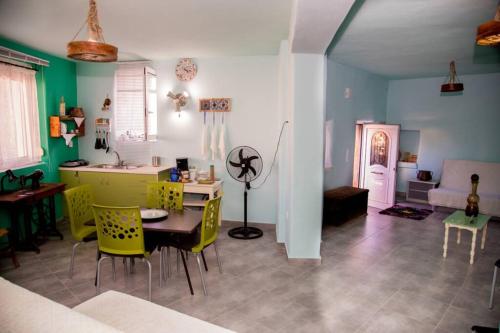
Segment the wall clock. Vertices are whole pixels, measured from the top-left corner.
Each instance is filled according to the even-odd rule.
[[[189,81],[193,79],[196,75],[197,73],[197,67],[195,63],[193,63],[191,58],[182,58],[178,63],[176,67],[176,74],[177,78],[181,81]]]

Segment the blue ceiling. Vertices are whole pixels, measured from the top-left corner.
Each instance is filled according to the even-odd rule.
[[[476,27],[480,24],[493,19],[498,0],[358,0],[330,45],[328,53],[337,62],[366,70],[370,72],[391,78],[403,78],[437,76],[444,76],[448,71],[450,61],[455,60],[458,74],[474,74],[500,72],[500,48],[475,46]]]

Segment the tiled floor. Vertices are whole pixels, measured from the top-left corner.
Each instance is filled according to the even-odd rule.
[[[455,231],[451,232],[447,259],[442,258],[443,227],[441,221],[448,213],[437,212],[422,222],[380,215],[376,209],[370,209],[368,216],[359,218],[341,226],[323,228],[322,265],[288,264],[283,246],[275,242],[274,226],[263,226],[266,234],[261,239],[249,241],[234,240],[227,237],[225,226],[221,233],[220,246],[225,274],[218,273],[213,249],[205,250],[210,272],[206,273],[209,297],[203,296],[195,260],[188,260],[195,290],[195,296],[190,295],[184,275],[175,272],[165,288],[159,288],[158,254],[153,255],[153,301],[157,303],[240,332],[432,332],[447,333],[468,332],[472,324],[495,325],[500,320],[500,287],[497,291],[499,305],[492,311],[488,310],[487,305],[494,261],[500,257],[500,223],[490,223],[485,252],[478,252],[475,265],[468,265],[470,236],[463,231],[461,246],[454,243]],[[22,267],[13,271],[7,258],[1,260],[0,274],[11,281],[66,305],[73,306],[94,296],[95,244],[82,245],[77,255],[74,278],[69,280],[67,273],[72,242],[66,225],[60,225],[66,236],[65,241],[52,241],[43,245],[41,254],[25,253],[18,254]],[[125,279],[122,264],[118,265],[117,281],[111,279],[111,264],[106,262],[103,279],[103,289],[114,289],[146,298],[146,268],[140,263],[136,263],[136,272]]]

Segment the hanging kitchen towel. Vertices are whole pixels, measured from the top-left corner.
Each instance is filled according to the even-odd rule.
[[[220,158],[221,160],[225,160],[226,156],[226,131],[224,122],[223,121],[220,127],[219,140],[218,147]]]
[[[329,120],[325,122],[325,131],[324,136],[325,140],[324,149],[324,169],[328,169],[333,167],[332,155],[333,141],[333,120]]]
[[[218,150],[217,143],[217,134],[218,128],[216,124],[214,123],[211,130],[210,137],[210,150],[211,160],[215,160],[217,156],[217,148]]]
[[[203,160],[207,160],[209,157],[209,136],[208,138],[209,132],[208,125],[205,123],[203,123],[202,128],[201,147],[201,152],[202,158]]]
[[[64,137],[66,145],[71,148],[73,145],[72,138],[76,135],[73,133],[63,133],[62,136]]]

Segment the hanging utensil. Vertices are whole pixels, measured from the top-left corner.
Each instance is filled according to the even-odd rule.
[[[102,145],[101,140],[101,132],[99,129],[97,132],[97,137],[95,147],[95,149],[101,149]]]
[[[96,130],[96,139],[94,147],[96,150],[100,148],[100,142],[99,137],[98,130]]]
[[[106,131],[106,136],[108,144],[107,148],[106,149],[106,153],[108,153],[110,149],[109,140],[109,131]]]
[[[106,140],[107,130],[104,130],[103,132],[103,136],[102,140],[101,149],[102,149],[106,150],[107,148],[107,144]]]

